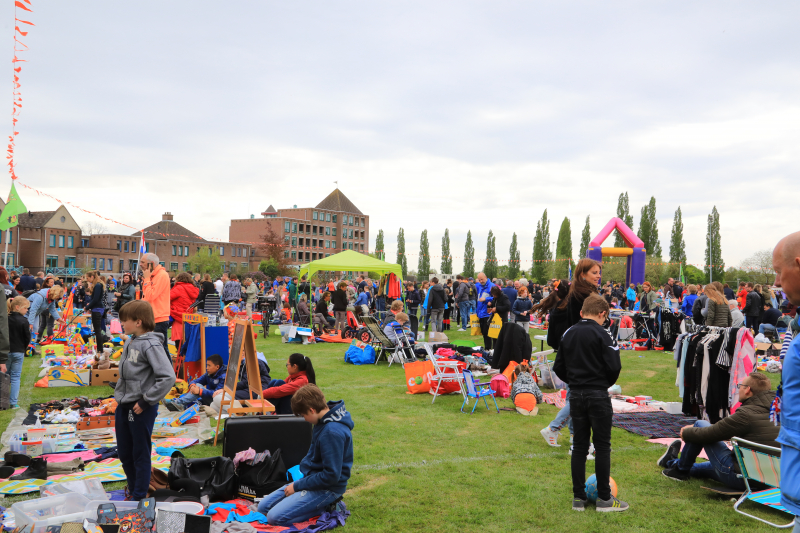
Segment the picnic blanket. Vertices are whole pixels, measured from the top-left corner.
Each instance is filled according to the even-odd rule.
[[[614,413],[640,413],[661,411],[657,408],[646,405],[641,406],[617,400],[612,399],[612,406]],[[562,399],[560,392],[556,392],[552,393],[543,393],[544,402],[551,404],[559,408],[563,408],[566,403],[566,399]]]
[[[663,411],[656,411],[654,412],[614,414],[612,425],[630,432],[650,438],[670,438],[675,439],[680,437],[680,430],[683,426],[694,424],[697,418],[670,414]]]
[[[109,459],[99,462],[86,463],[84,471],[71,474],[49,476],[47,480],[32,479],[15,481],[8,480],[0,483],[0,494],[22,494],[39,491],[41,486],[50,483],[95,478],[102,482],[110,482],[125,481],[127,478],[118,459]],[[153,466],[165,472],[169,470],[171,457],[153,456],[151,460]],[[25,467],[16,470],[15,475],[23,472]]]

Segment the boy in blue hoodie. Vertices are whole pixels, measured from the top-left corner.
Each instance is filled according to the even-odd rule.
[[[222,390],[224,382],[227,368],[223,363],[221,356],[217,354],[212,354],[206,358],[206,373],[190,382],[188,392],[175,399],[162,401],[168,410],[176,412],[184,410],[199,400],[202,405],[211,405],[215,391]]]
[[[292,398],[292,409],[295,415],[303,416],[306,421],[314,425],[310,449],[299,465],[303,477],[277,490],[264,498],[258,505],[258,512],[266,514],[269,525],[291,527],[293,523],[301,522],[318,515],[340,499],[346,490],[353,462],[353,445],[351,431],[354,425],[351,417],[342,400],[326,403],[323,393],[316,385],[307,384],[296,391]]]

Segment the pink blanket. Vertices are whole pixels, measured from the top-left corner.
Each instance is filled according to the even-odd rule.
[[[85,451],[55,454],[48,454],[41,456],[49,462],[54,463],[70,461],[75,458],[80,458],[85,461],[95,458],[99,456],[92,450],[87,450]]]

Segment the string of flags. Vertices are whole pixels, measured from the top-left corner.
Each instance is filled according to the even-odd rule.
[[[11,135],[8,136],[9,142],[7,146],[7,163],[12,180],[17,180],[16,169],[16,163],[14,157],[15,145],[16,147],[15,138],[20,134],[17,127],[18,119],[22,110],[21,82],[20,75],[22,68],[20,63],[28,61],[20,58],[17,55],[28,50],[28,46],[23,43],[20,39],[26,37],[30,31],[24,31],[20,26],[24,27],[28,30],[27,26],[35,26],[32,22],[18,18],[17,13],[17,8],[31,13],[33,11],[28,6],[32,5],[30,0],[15,0],[14,15],[15,22],[14,35],[13,56],[12,63],[13,67],[12,116],[12,122]]]

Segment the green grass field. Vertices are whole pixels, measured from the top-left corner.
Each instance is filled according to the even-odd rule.
[[[734,531],[771,531],[770,527],[734,512],[731,500],[701,489],[705,481],[675,482],[663,477],[655,463],[665,449],[641,437],[616,428],[612,430],[612,474],[619,487],[619,496],[632,506],[627,513],[571,512],[571,487],[567,431],[563,432],[560,449],[547,446],[538,432],[558,413],[555,407],[544,404],[536,417],[524,417],[514,412],[488,412],[481,403],[472,415],[460,413],[461,395],[440,396],[432,406],[430,395],[406,395],[404,372],[400,365],[354,366],[342,362],[347,345],[322,344],[307,346],[281,344],[279,337],[259,338],[256,346],[267,356],[275,378],[285,378],[284,361],[295,350],[313,358],[318,383],[328,399],[343,399],[354,420],[355,463],[345,500],[353,514],[347,523],[347,531],[546,531],[664,531],[723,532]],[[622,352],[623,368],[619,382],[625,395],[648,394],[657,400],[676,401],[675,368],[671,352]],[[86,389],[33,389],[37,361],[29,358],[25,363],[20,403],[23,407],[46,399],[59,399],[71,392],[94,397],[110,394],[110,388],[95,387]],[[744,504],[752,513],[777,522],[788,522],[785,514],[753,504]],[[220,446],[199,445],[185,450],[190,457],[221,455]],[[0,412],[0,423],[4,429],[14,412]],[[468,333],[449,332],[450,338],[470,338]],[[511,400],[498,399],[499,406],[512,407]],[[20,497],[5,499],[5,507]],[[592,462],[587,465],[587,475],[592,472]]]

